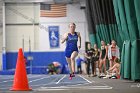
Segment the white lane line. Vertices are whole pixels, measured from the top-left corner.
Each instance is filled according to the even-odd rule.
[[[102,89],[106,89],[106,87],[109,87],[109,88],[107,88],[107,89],[112,89],[113,87],[108,86],[107,84],[98,83],[104,85],[104,86],[102,86],[102,87],[105,87],[105,88],[102,88]],[[92,81],[90,81],[88,79],[84,78],[83,76],[79,75],[82,78],[89,82],[89,83],[96,82],[92,80]],[[101,89],[101,86],[99,86],[99,88],[95,88],[95,89]],[[95,87],[98,87],[98,86],[95,86]]]
[[[112,87],[95,87],[91,88],[82,88],[85,89],[97,89],[95,90],[99,89],[101,90],[102,89],[112,89]]]
[[[12,78],[3,78],[8,80],[1,81],[0,83],[4,83],[13,81],[14,79],[14,77],[10,77]],[[30,77],[32,76],[28,77],[28,79],[32,78],[36,78],[42,75],[36,75],[38,76],[34,76]]]
[[[41,77],[41,75],[28,75],[28,78],[32,78]]]
[[[46,91],[49,90],[62,90],[60,89],[64,90],[67,89],[65,90],[78,89],[112,89],[112,87],[104,86],[89,86],[79,87],[81,86],[77,87],[69,87],[65,86],[61,87],[62,86],[58,87],[40,87],[42,88],[38,89],[39,91],[46,90]]]
[[[80,89],[85,90],[89,89],[88,90],[90,89],[91,90],[108,90],[113,88],[88,88],[84,89],[86,88],[80,88],[82,89],[79,88],[74,90],[80,90],[78,89],[82,90]],[[72,90],[70,89],[37,89],[37,91],[54,91],[67,90]]]
[[[47,77],[42,77],[44,78],[36,79],[28,82],[30,83],[41,80],[47,78],[51,77],[49,76]]]
[[[79,89],[83,88],[81,89],[86,88],[84,89],[91,88],[111,88],[108,86],[78,86],[74,87],[76,86],[71,87],[67,86],[61,86],[57,87],[41,87],[41,89],[63,89],[61,88],[65,89],[69,88],[68,89],[74,88],[73,89],[81,88]]]
[[[10,80],[1,81],[0,84],[2,83],[11,82],[14,80],[14,79]],[[29,82],[29,83],[35,81],[42,79],[44,78],[40,78],[41,79],[36,79]],[[30,76],[29,78],[31,78]],[[45,78],[47,77],[43,77]]]
[[[13,79],[13,76],[8,76],[10,77],[5,76],[4,77],[0,77],[0,78],[4,80],[9,79]]]
[[[11,87],[6,87],[4,88],[0,88],[1,92],[3,90],[1,89],[5,89],[9,90],[10,88]]]
[[[66,76],[65,74],[60,80],[59,79],[57,83],[56,81],[56,84],[60,83],[60,81],[62,81]]]
[[[68,82],[64,81],[66,82],[60,82],[59,84],[63,83],[61,84],[65,83],[63,84],[70,84],[68,83],[72,84],[83,83],[87,83],[87,81],[78,81],[72,82]],[[56,82],[55,81],[55,83],[56,83]]]
[[[65,90],[70,90],[68,89],[37,89],[37,91],[52,91]]]
[[[0,83],[4,83],[14,81],[12,80],[6,80],[8,81],[4,81],[0,82]]]
[[[44,84],[33,85],[35,84],[31,84],[29,85],[33,87],[34,85],[35,87],[38,86],[43,86],[55,84],[54,82],[50,83]],[[0,90],[1,88],[2,87],[9,87],[13,85],[0,85]]]
[[[81,84],[69,85],[61,86],[61,85],[58,87],[66,87],[77,86],[90,84],[87,82],[87,83]],[[46,84],[34,85],[30,85],[33,86],[42,86],[39,88],[43,88],[43,86],[52,85],[57,84],[53,82],[50,83]],[[48,88],[52,88],[51,87],[48,87]],[[53,88],[54,88],[56,87],[52,87]],[[59,84],[61,84],[60,82]],[[65,83],[64,82],[64,84],[65,84]]]
[[[85,80],[90,83],[92,83],[92,82],[80,75],[78,76],[82,78]]]

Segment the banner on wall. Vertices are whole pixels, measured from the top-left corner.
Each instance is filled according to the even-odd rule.
[[[58,48],[59,46],[59,26],[50,26],[48,27],[49,33],[49,38],[50,48]]]

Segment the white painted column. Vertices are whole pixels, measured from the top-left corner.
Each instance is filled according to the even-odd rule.
[[[5,17],[5,2],[3,2],[2,10],[3,14],[3,43],[2,52],[3,52],[2,56],[3,54],[2,59],[2,70],[6,70],[6,29],[5,24],[6,26]]]

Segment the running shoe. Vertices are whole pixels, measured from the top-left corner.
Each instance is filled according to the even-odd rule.
[[[75,74],[73,73],[70,75],[73,77],[75,77]]]
[[[69,80],[72,80],[72,74],[69,75]]]

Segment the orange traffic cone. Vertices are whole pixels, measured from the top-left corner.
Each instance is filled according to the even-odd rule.
[[[14,78],[13,86],[11,90],[16,91],[28,91],[33,89],[29,88],[27,76],[25,64],[24,60],[24,56],[22,50],[22,48],[20,48],[18,54],[17,62],[16,65],[16,69],[15,73]]]

